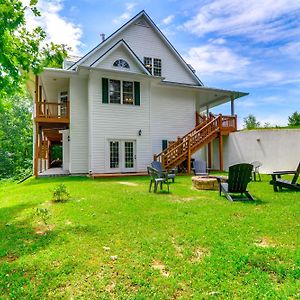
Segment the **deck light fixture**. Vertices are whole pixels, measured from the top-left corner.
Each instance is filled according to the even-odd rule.
[[[142,131],[141,128],[138,132],[138,135],[141,136],[142,135]]]

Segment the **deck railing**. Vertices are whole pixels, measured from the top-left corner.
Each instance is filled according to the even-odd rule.
[[[178,165],[202,147],[210,142],[220,134],[227,134],[230,132],[236,131],[236,116],[221,116],[223,115],[216,116],[211,114],[207,117],[201,117],[202,122],[198,124],[195,128],[182,137],[180,137],[170,145],[165,150],[158,154],[154,156],[154,160],[160,161],[166,169],[172,168]],[[198,119],[201,115],[197,115]]]
[[[68,119],[69,117],[69,102],[64,102],[60,103],[56,102],[37,102],[36,105],[36,117],[41,118],[49,118]]]

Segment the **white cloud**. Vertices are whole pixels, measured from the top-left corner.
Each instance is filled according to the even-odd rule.
[[[169,25],[171,23],[175,16],[174,15],[170,15],[168,16],[162,20],[162,23],[166,25]]]
[[[136,4],[137,3],[129,2],[127,3],[125,3],[125,5],[126,11],[119,16],[117,18],[113,19],[113,23],[117,24],[121,24],[122,22],[127,21],[131,16],[132,18],[133,9],[135,8]]]
[[[47,42],[51,41],[58,44],[65,44],[71,48],[71,54],[80,54],[79,48],[82,44],[80,40],[82,35],[82,31],[79,24],[75,24],[71,21],[59,15],[63,8],[63,0],[40,0],[37,7],[41,13],[41,17],[34,17],[32,13],[28,11],[26,15],[26,19],[28,28],[32,29],[37,26],[39,26],[43,28],[47,35],[46,43]],[[23,3],[26,5],[29,1],[23,0]]]
[[[296,0],[266,0],[262,1],[252,0],[215,0],[201,6],[197,14],[190,20],[185,23],[183,27],[190,32],[202,36],[208,33],[221,33],[228,36],[234,36],[239,35],[261,41],[268,41],[276,39],[280,37],[285,38],[299,35],[300,31],[299,27],[300,1]]]
[[[279,50],[283,55],[287,55],[292,58],[298,60],[300,59],[300,40],[298,43],[298,41],[296,42],[291,42],[281,47]]]
[[[235,53],[229,48],[222,46],[213,44],[209,44],[205,46],[195,47],[189,49],[188,53],[184,57],[185,60],[194,67],[199,74],[208,75],[214,75],[217,73],[230,74],[234,74],[242,72],[249,63],[248,59],[239,55]]]

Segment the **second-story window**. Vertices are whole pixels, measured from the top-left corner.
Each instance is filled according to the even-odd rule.
[[[133,105],[134,103],[134,83],[131,81],[123,81],[110,79],[109,82],[109,101],[110,103],[125,104],[129,104]]]
[[[144,64],[147,69],[150,73],[151,74],[155,76],[161,76],[162,72],[162,64],[161,59],[149,57],[144,57]]]
[[[109,97],[110,103],[116,103],[120,104],[121,102],[121,88],[120,81],[118,80],[111,80],[110,78],[109,83]]]

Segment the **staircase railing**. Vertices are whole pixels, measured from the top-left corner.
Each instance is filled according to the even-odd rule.
[[[154,155],[154,160],[158,160],[163,164],[164,168],[169,169],[177,166],[202,147],[210,142],[217,137],[220,132],[231,132],[236,130],[236,116],[221,116],[223,115],[215,116],[211,115],[204,119],[203,122],[198,125],[184,136],[182,138],[178,138],[176,142],[174,142],[167,148],[163,151],[157,155]]]

